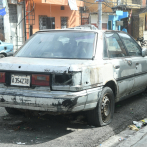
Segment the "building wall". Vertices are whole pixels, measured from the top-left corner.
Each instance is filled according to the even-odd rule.
[[[98,21],[98,14],[91,14],[91,23],[97,23]],[[108,15],[106,14],[102,14],[102,23],[107,23],[108,21]]]
[[[9,15],[12,13],[8,6],[9,6],[8,3],[4,3],[7,5],[8,9],[6,11],[6,15],[4,15],[4,30],[5,38],[5,42],[12,43],[14,46],[14,50],[17,50],[24,42],[24,40],[20,41],[23,37],[24,36],[23,33],[23,23],[19,23],[21,24],[17,27],[17,31],[16,28],[17,24],[22,20],[23,16],[22,17],[22,12],[23,8],[22,5],[17,5],[17,1],[15,0],[12,1],[14,2],[13,5],[16,5],[17,13],[17,22],[11,22],[10,19],[11,16]],[[10,4],[12,4],[11,2]]]
[[[40,3],[50,4],[61,5],[68,5],[68,0],[35,0],[35,2]],[[82,7],[84,3],[83,2],[82,0],[76,0],[76,3],[78,7]]]
[[[86,2],[84,2],[84,4],[86,8],[86,9],[89,13],[98,12],[98,2],[94,2],[97,0],[86,0]],[[115,6],[117,4],[117,0],[109,0],[109,5],[111,7],[108,7],[103,3],[102,8],[102,12],[113,12],[111,8],[109,8]]]
[[[116,26],[116,21],[120,21],[121,19],[129,17],[128,16],[128,12],[123,12],[123,15],[109,15],[109,17],[108,21],[112,21],[112,30],[121,30],[121,27],[120,26]]]
[[[118,4],[121,5],[126,5],[127,7],[136,8],[146,7],[146,0],[118,0]]]
[[[68,27],[73,27],[77,26],[81,24],[80,17],[80,12],[78,11],[74,11],[70,10],[70,7],[68,6],[64,6],[65,9],[63,10],[61,10],[61,5],[55,5],[36,3],[35,8],[35,25],[33,27],[33,33],[34,33],[39,30],[39,17],[40,15],[44,15],[48,17],[55,17],[55,29],[61,29],[61,17],[68,17]]]
[[[108,14],[103,13],[102,16],[102,28],[103,30],[107,29],[108,18]],[[90,16],[91,20],[91,24],[95,25],[96,27],[98,23],[98,14],[91,14],[91,18]]]
[[[0,16],[0,40],[4,41],[5,40],[4,35],[4,29],[3,16]],[[0,0],[0,9],[4,8],[3,7],[3,5],[2,0]]]

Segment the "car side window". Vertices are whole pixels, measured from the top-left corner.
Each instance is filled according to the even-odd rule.
[[[130,57],[131,56],[141,56],[142,55],[141,52],[139,45],[136,43],[138,42],[136,42],[128,35],[124,33],[118,33],[125,45],[128,51]]]
[[[114,58],[123,57],[127,56],[127,54],[124,46],[121,40],[118,35],[119,34],[113,33],[105,33],[107,45],[108,53],[109,54],[109,58]]]

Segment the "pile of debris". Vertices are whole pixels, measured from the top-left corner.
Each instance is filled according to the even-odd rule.
[[[140,121],[133,121],[133,125],[129,125],[128,127],[132,130],[139,131],[139,129],[140,129],[147,125],[147,118],[144,119]]]

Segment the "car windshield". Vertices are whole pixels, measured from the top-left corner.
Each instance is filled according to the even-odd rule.
[[[64,59],[68,58],[77,59],[92,59],[93,55],[94,47],[94,42],[96,33],[94,32],[72,32],[68,31],[64,32],[63,31],[61,32],[47,32],[37,33],[21,48],[15,56],[17,57],[21,57],[40,58],[59,58]]]

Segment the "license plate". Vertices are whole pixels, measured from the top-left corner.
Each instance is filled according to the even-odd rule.
[[[11,77],[11,85],[22,86],[30,86],[30,75],[16,75],[12,74]]]

